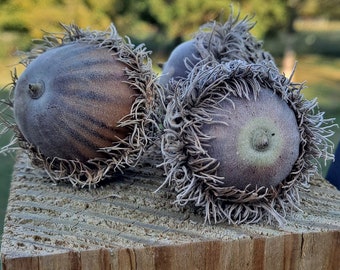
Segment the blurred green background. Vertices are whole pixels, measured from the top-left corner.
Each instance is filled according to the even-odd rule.
[[[99,0],[0,0],[0,88],[5,88],[0,94],[2,99],[8,95],[8,85],[11,81],[10,72],[16,67],[19,75],[24,69],[20,66],[15,66],[19,59],[16,52],[30,49],[32,39],[42,37],[44,30],[50,32],[62,32],[59,22],[67,24],[75,23],[84,28],[104,30],[109,26],[110,22],[114,22],[121,36],[128,35],[135,44],[144,43],[151,50],[155,71],[160,72],[157,64],[165,61],[171,50],[179,43],[190,38],[200,25],[210,20],[225,20],[231,12],[230,4],[233,5],[234,13],[241,12],[241,19],[246,15],[255,15],[254,19],[257,23],[252,32],[257,38],[263,40],[265,49],[272,53],[283,72],[288,75],[295,60],[299,61],[294,78],[294,82],[306,81],[308,88],[304,90],[305,96],[311,98],[318,97],[320,109],[326,112],[326,118],[340,118],[340,8],[338,0],[321,1],[317,0],[267,0],[264,5],[263,0],[233,1],[218,0],[214,1],[206,0]],[[3,224],[14,157],[0,155],[0,233],[2,233]],[[11,135],[7,134],[0,137],[0,146],[7,144]],[[332,139],[336,145],[340,138],[340,133],[338,129]],[[328,168],[323,166],[323,176]]]

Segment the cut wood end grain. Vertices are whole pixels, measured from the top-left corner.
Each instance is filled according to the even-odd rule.
[[[175,196],[165,188],[154,194],[163,179],[162,172],[154,168],[136,168],[95,189],[79,189],[65,183],[53,184],[43,172],[30,167],[26,156],[22,154],[18,158],[13,176],[1,248],[3,269],[148,269],[227,269],[261,269],[266,266],[270,269],[304,269],[303,267],[322,265],[329,269],[340,266],[338,258],[340,253],[340,193],[323,179],[314,179],[309,190],[301,192],[301,210],[288,213],[286,226],[280,228],[262,223],[253,225],[244,225],[236,226],[224,224],[206,225],[203,218],[195,213],[189,208],[179,209],[170,203]],[[249,267],[253,265],[263,267]]]

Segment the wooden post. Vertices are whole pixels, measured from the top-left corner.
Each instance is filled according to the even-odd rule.
[[[81,189],[73,187],[68,183],[53,184],[43,172],[29,167],[27,157],[22,154],[17,160],[12,180],[1,250],[3,270],[16,269],[34,270],[57,269],[105,269],[189,269],[271,269],[316,269],[340,269],[340,193],[323,179],[313,179],[310,190],[301,192],[301,211],[289,213],[287,224],[281,228],[271,225],[261,224],[235,226],[226,224],[210,225],[203,224],[203,218],[193,213],[192,209],[179,209],[170,204],[175,196],[166,189],[153,193],[162,181],[162,172],[151,168],[138,168],[127,172],[123,175],[95,189]]]

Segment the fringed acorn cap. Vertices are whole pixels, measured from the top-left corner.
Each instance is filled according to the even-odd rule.
[[[172,91],[168,84],[170,80],[179,80],[187,77],[191,69],[200,61],[207,58],[213,59],[221,63],[236,60],[241,60],[250,63],[260,63],[264,61],[272,65],[272,68],[276,68],[272,56],[262,48],[262,42],[257,40],[250,32],[255,25],[248,16],[240,21],[240,14],[234,16],[231,14],[226,22],[222,23],[216,21],[212,21],[202,25],[198,31],[194,35],[192,39],[178,45],[171,53],[168,59],[163,66],[162,73],[159,80],[160,84],[164,86],[166,91]]]
[[[269,62],[273,60],[272,56],[262,48],[263,43],[255,38],[250,32],[255,25],[255,23],[251,21],[253,19],[247,16],[240,21],[240,14],[234,16],[231,14],[225,23],[214,21],[209,22],[201,26],[198,32],[196,33],[194,38],[197,49],[202,57],[202,58],[211,57],[220,62],[229,62],[235,60],[242,60],[248,63],[256,63],[264,61]]]
[[[64,26],[65,34],[46,34],[42,40],[36,40],[34,49],[24,54],[21,63],[27,68],[19,78],[14,73],[12,92],[8,106],[14,110],[14,123],[3,121],[7,128],[15,131],[15,142],[29,153],[34,164],[45,169],[54,181],[63,179],[82,186],[93,186],[117,170],[136,165],[147,148],[151,145],[157,134],[159,90],[149,54],[144,45],[134,46],[128,38],[121,38],[112,23],[108,31],[94,31],[81,29],[75,25]]]
[[[232,224],[255,223],[264,220],[271,222],[276,219],[281,226],[284,222],[287,210],[299,207],[299,187],[308,186],[309,180],[318,172],[318,158],[333,159],[332,150],[333,146],[329,139],[333,133],[330,128],[333,119],[325,120],[322,113],[318,111],[316,100],[306,100],[301,93],[303,85],[292,82],[270,65],[249,63],[243,60],[234,60],[224,63],[207,59],[195,65],[186,79],[170,82],[170,87],[175,90],[173,96],[169,97],[164,123],[164,133],[162,137],[162,150],[166,179],[161,187],[171,186],[177,194],[175,204],[182,206],[191,205],[202,211],[207,222],[220,222],[225,221]]]

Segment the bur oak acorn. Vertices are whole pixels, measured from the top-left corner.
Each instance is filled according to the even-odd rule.
[[[302,94],[303,84],[293,82],[292,77],[288,78],[281,74],[272,57],[248,31],[254,26],[246,19],[239,21],[231,15],[226,23],[210,22],[201,27],[194,39],[195,53],[202,58],[193,65],[185,65],[186,69],[182,76],[171,77],[164,83],[166,112],[164,118],[164,131],[162,135],[161,146],[164,161],[162,164],[165,171],[166,178],[160,188],[168,186],[177,194],[174,204],[181,207],[190,206],[203,215],[206,222],[225,222],[233,224],[254,223],[265,220],[270,223],[276,220],[280,225],[284,224],[287,211],[298,207],[300,202],[299,189],[308,187],[310,181],[318,172],[318,164],[320,157],[326,161],[333,158],[333,145],[328,138],[333,135],[332,126],[333,119],[324,119],[324,113],[319,111],[316,99],[308,101]],[[188,50],[187,58],[176,52],[183,59],[191,59],[192,51]],[[178,66],[178,70],[183,70],[183,61]],[[172,59],[169,63],[179,63]]]
[[[118,128],[119,121],[130,114],[131,106],[139,92],[131,88],[129,84],[124,81],[128,79],[123,70],[128,67],[121,62],[106,49],[96,47],[95,45],[78,42],[69,44],[51,49],[40,55],[31,62],[17,81],[14,91],[14,114],[16,122],[25,139],[37,148],[42,155],[51,158],[55,157],[85,162],[96,157],[105,156],[104,152],[100,152],[101,148],[110,147],[113,143],[125,138],[129,133],[128,128]]]
[[[54,180],[65,179],[82,186],[92,186],[113,173],[137,164],[145,151],[155,138],[158,130],[157,117],[160,87],[156,81],[157,75],[153,72],[150,54],[143,44],[136,46],[127,38],[123,39],[118,33],[115,27],[112,23],[108,31],[84,30],[75,25],[62,25],[65,31],[61,34],[46,34],[42,39],[35,42],[31,51],[24,53],[21,62],[26,68],[20,76],[13,75],[13,86],[9,106],[14,111],[14,123],[4,123],[7,128],[15,131],[15,141],[29,153],[33,164],[46,170]]]
[[[199,54],[197,49],[196,49],[194,40],[190,40],[180,44],[174,48],[170,55],[168,59],[164,64],[162,70],[162,75],[160,76],[159,83],[164,86],[166,86],[171,78],[176,81],[187,76],[189,72],[191,66],[195,65],[201,58]]]
[[[173,95],[169,94],[164,121],[164,131],[161,145],[166,179],[160,187],[169,186],[177,195],[174,203],[179,206],[191,205],[204,215],[207,222],[226,222],[236,224],[258,222],[262,220],[277,221],[282,225],[287,211],[299,205],[299,188],[308,184],[318,171],[318,158],[332,159],[332,145],[328,139],[333,133],[331,128],[332,119],[324,119],[323,112],[318,112],[316,100],[306,100],[301,93],[303,85],[294,83],[278,72],[265,65],[236,62],[238,63],[219,63],[215,61],[201,62],[192,69],[187,79],[180,80],[173,85]]]

